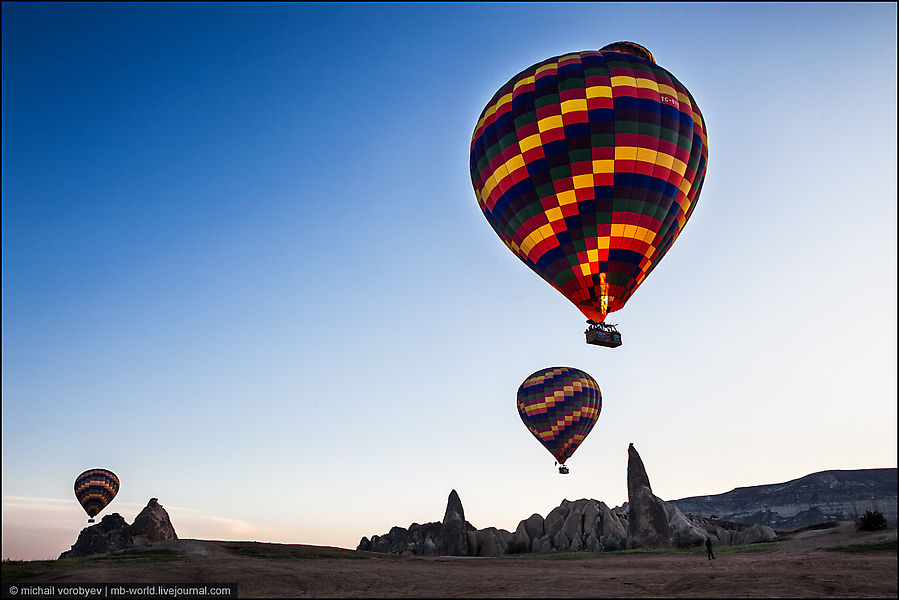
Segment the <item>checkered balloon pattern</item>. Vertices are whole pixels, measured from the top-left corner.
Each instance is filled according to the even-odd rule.
[[[119,489],[119,479],[114,473],[105,469],[92,469],[84,472],[77,477],[74,486],[75,496],[91,519],[95,516],[112,501]]]
[[[617,42],[596,51],[576,52],[544,60],[517,74],[496,93],[481,114],[471,141],[470,168],[473,186],[482,211],[499,237],[522,261],[576,305],[587,318],[601,323],[608,313],[621,309],[674,243],[696,206],[705,176],[708,151],[705,122],[690,92],[669,72],[656,64],[651,52],[633,42]]]
[[[599,416],[602,405],[601,393],[597,382],[587,373],[571,367],[552,367],[535,372],[522,382],[517,395],[517,407],[521,418],[527,428],[554,457],[562,465],[572,455],[594,426]]]

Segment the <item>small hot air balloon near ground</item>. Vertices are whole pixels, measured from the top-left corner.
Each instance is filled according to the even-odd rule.
[[[564,463],[576,450],[593,428],[599,416],[602,405],[601,393],[597,382],[587,373],[571,367],[553,367],[540,370],[530,375],[520,386],[517,395],[517,406],[519,414],[526,427],[555,458],[561,474],[568,474],[568,468]]]
[[[88,522],[93,523],[93,518],[111,502],[118,492],[120,483],[118,477],[110,471],[105,469],[90,469],[79,475],[75,480],[74,486],[75,496],[89,517]]]
[[[520,72],[499,89],[482,112],[473,133],[470,156],[471,179],[480,206],[490,225],[509,249],[578,308],[588,318],[587,343],[613,347],[621,344],[620,332],[604,321],[609,313],[620,310],[671,247],[695,209],[705,176],[708,150],[705,122],[691,93],[643,47],[631,42],[616,42],[596,51],[575,52],[547,59]]]

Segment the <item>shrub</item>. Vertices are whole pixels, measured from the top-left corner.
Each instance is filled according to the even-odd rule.
[[[865,514],[859,517],[856,522],[857,529],[861,531],[874,531],[888,528],[887,527],[887,523],[883,514],[877,511],[872,512],[868,510]]]

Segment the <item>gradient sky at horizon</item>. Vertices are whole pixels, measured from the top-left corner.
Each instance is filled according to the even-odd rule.
[[[821,470],[896,467],[897,334],[896,5],[891,3],[251,4],[3,3],[2,8],[2,558],[49,559],[71,546],[87,519],[71,492],[74,477],[87,468],[108,467],[123,481],[119,495],[100,516],[118,511],[130,522],[152,496],[168,509],[180,537],[304,543],[355,548],[360,538],[442,518],[449,490],[457,490],[471,524],[514,530],[520,520],[578,498],[595,498],[614,506],[626,501],[627,444],[636,444],[658,497],[672,499],[788,480]],[[625,343],[615,351],[585,345],[581,312],[509,253],[479,211],[467,170],[471,134],[483,106],[512,75],[542,59],[623,40],[641,43],[693,93],[709,128],[709,166],[699,205],[671,251],[613,321]],[[596,428],[569,461],[571,475],[558,476],[550,456],[524,428],[515,409],[515,392],[529,373],[553,365],[574,366],[598,379],[604,404]]]

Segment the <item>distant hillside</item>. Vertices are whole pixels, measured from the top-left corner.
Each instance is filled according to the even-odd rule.
[[[792,529],[827,521],[853,520],[868,510],[881,512],[892,526],[897,523],[897,468],[880,469],[834,470],[820,472],[782,483],[737,488],[727,493],[686,498],[669,501],[685,513],[704,516],[716,515],[718,519],[750,524],[760,524],[779,529]]]

